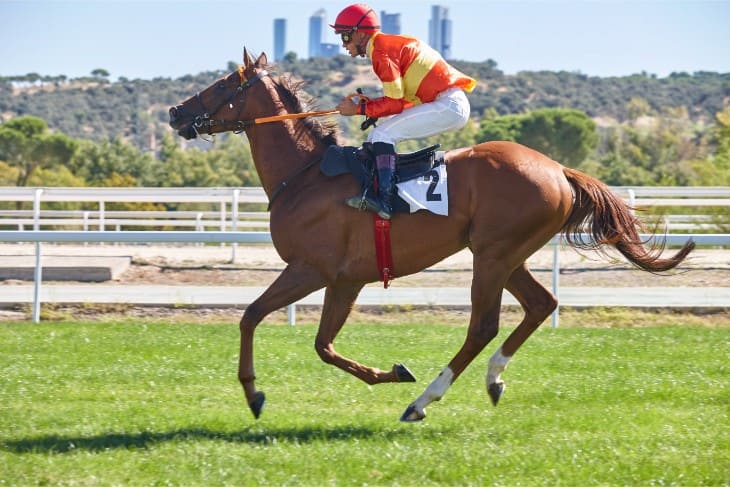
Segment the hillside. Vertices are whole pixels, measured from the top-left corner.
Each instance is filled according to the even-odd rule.
[[[493,110],[500,115],[523,112],[540,108],[567,107],[581,110],[594,119],[621,121],[627,120],[629,101],[636,98],[645,100],[651,114],[661,114],[667,109],[685,108],[689,118],[698,123],[712,122],[716,113],[730,104],[730,73],[675,73],[665,78],[644,74],[622,77],[602,78],[569,72],[522,72],[515,75],[505,75],[493,60],[481,63],[453,61],[462,71],[479,79],[478,87],[469,95],[473,115],[479,117],[486,110]],[[170,132],[167,122],[169,107],[208,85],[227,72],[221,69],[175,79],[165,78],[110,81],[102,77],[77,79],[31,75],[23,77],[0,77],[0,120],[5,121],[18,115],[34,115],[45,119],[51,129],[60,131],[74,138],[109,139],[120,137],[130,141],[139,148],[148,149],[166,133]],[[340,97],[360,87],[368,94],[377,96],[379,84],[364,60],[354,60],[344,55],[329,59],[298,60],[288,59],[277,67],[277,72],[287,72],[306,82],[305,88],[322,109],[334,106]]]

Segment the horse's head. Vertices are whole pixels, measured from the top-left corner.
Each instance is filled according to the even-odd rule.
[[[186,139],[196,138],[199,133],[211,134],[229,131],[242,132],[246,125],[246,92],[264,76],[268,74],[264,68],[267,62],[266,55],[262,54],[254,61],[244,47],[243,63],[238,70],[231,73],[169,110],[170,120],[169,125]]]

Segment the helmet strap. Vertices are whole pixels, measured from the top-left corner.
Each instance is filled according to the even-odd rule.
[[[363,58],[367,57],[367,46],[370,40],[371,36],[367,35],[363,35],[365,36],[362,36],[362,40],[360,42],[356,43],[355,48],[356,46],[358,56],[363,57]],[[362,32],[364,31],[359,31]]]
[[[362,22],[370,13],[374,11],[371,7],[361,18],[355,25],[353,28],[353,30],[358,30],[358,28]]]

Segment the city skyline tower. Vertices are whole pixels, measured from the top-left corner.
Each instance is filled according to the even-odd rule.
[[[326,25],[326,11],[323,9],[318,9],[309,19],[308,58],[317,57],[321,55],[321,46],[323,38],[323,30]]]
[[[281,61],[284,57],[286,53],[286,33],[287,21],[283,18],[276,18],[273,23],[274,31],[274,61]]]
[[[429,21],[429,45],[435,49],[446,59],[451,59],[451,53],[452,23],[448,16],[448,8],[433,4],[431,12],[431,18]]]

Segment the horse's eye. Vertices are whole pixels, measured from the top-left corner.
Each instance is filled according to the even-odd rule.
[[[225,89],[226,86],[224,81],[219,81],[217,87],[219,89]]]

